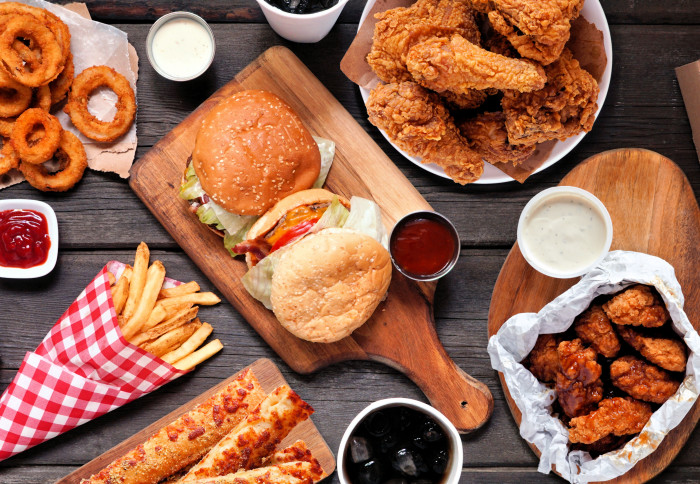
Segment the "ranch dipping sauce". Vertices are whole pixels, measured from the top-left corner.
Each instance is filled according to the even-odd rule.
[[[533,198],[524,209],[519,222],[518,231],[518,242],[524,257],[537,270],[552,277],[565,278],[581,275],[597,264],[608,251],[612,240],[612,226],[609,215],[601,202],[589,193],[574,187],[557,187],[545,191]]]
[[[162,75],[168,79],[180,81],[188,80],[198,77],[208,68],[213,59],[215,46],[212,33],[205,21],[197,16],[188,12],[177,12],[164,16],[155,23],[149,33],[148,46],[149,59],[154,68]]]

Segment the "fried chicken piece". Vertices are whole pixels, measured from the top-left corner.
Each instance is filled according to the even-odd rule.
[[[451,116],[437,94],[431,92],[412,82],[403,82],[380,85],[371,91],[367,104],[369,121],[388,135],[393,142],[413,156],[421,157],[423,163],[436,163],[444,169],[446,174],[458,183],[465,184],[477,180],[483,172],[483,161],[479,155],[470,149],[466,141],[460,134]]]
[[[557,336],[550,334],[541,334],[538,338],[536,343],[524,363],[536,378],[542,382],[554,382],[557,373],[559,369],[559,357],[557,351],[559,340]]]
[[[480,32],[472,9],[466,0],[419,0],[408,8],[401,7],[388,10],[374,15],[379,20],[375,25],[372,47],[367,57],[367,62],[380,79],[387,83],[412,80],[406,68],[405,58],[410,47],[416,43],[434,37],[448,37],[458,34],[477,45],[480,41]]]
[[[603,369],[596,361],[596,352],[591,348],[583,348],[580,338],[572,341],[562,341],[559,345],[557,350],[559,358],[560,370],[556,376],[556,390],[559,402],[564,412],[571,417],[578,417],[591,411],[602,398],[603,392],[603,387],[600,377]]]
[[[488,93],[484,91],[472,89],[465,93],[461,94],[457,94],[447,91],[440,93],[440,96],[449,106],[459,110],[466,110],[475,109],[482,105],[486,100],[488,96]]]
[[[487,112],[462,122],[458,126],[463,136],[467,139],[469,146],[481,156],[486,161],[490,163],[509,163],[516,167],[529,158],[535,152],[535,146],[521,146],[509,144],[505,121],[505,115],[501,112]]]
[[[649,404],[637,401],[630,398],[615,397],[601,401],[597,410],[587,415],[574,418],[570,421],[569,442],[591,444],[611,434],[618,436],[640,433],[653,413]]]
[[[527,60],[513,59],[488,51],[470,42],[459,35],[454,35],[450,38],[434,37],[415,44],[409,49],[406,58],[406,65],[413,78],[423,86],[438,92],[449,91],[459,94],[464,93],[470,89],[482,89],[493,88],[500,90],[515,90],[521,92],[528,92],[544,88],[546,80],[544,69],[540,66]]]
[[[673,380],[667,372],[634,356],[625,356],[613,362],[610,367],[610,377],[613,385],[637,399],[655,403],[662,404],[676,392],[681,382]]]
[[[581,132],[591,131],[595,118],[595,114],[598,108],[597,101],[599,90],[598,84],[592,76],[582,68],[569,50],[565,48],[559,60],[545,67],[547,82],[543,89],[528,93],[520,93],[512,90],[505,93],[501,103],[505,114],[509,140],[512,144],[525,145],[532,145],[549,140],[556,139],[563,140]]]
[[[677,372],[685,371],[687,359],[686,352],[686,347],[683,341],[676,339],[644,336],[642,333],[628,326],[618,326],[618,332],[622,339],[630,345],[649,361],[666,370]]]
[[[472,3],[476,9],[482,12],[488,12],[488,19],[495,30],[507,38],[522,56],[533,59],[545,65],[552,63],[560,56],[570,36],[571,21],[577,18],[585,0],[492,0],[488,2],[477,0]]]
[[[650,327],[660,327],[671,318],[664,304],[658,294],[649,287],[644,285],[635,285],[616,295],[609,301],[602,306],[608,316],[615,324],[622,325],[628,325]]]
[[[616,356],[620,349],[621,345],[609,319],[600,305],[594,305],[577,317],[574,323],[574,327],[577,334],[581,340],[589,344],[599,353],[608,358]]]

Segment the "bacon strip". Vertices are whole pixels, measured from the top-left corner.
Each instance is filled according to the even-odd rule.
[[[257,260],[261,260],[270,254],[271,244],[261,237],[250,240],[246,240],[233,247],[233,252],[239,254],[244,254],[250,252]]]

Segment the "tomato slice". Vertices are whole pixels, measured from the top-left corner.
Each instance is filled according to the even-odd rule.
[[[271,253],[277,250],[296,238],[308,232],[318,221],[321,217],[315,217],[293,226],[282,235],[278,239],[272,246],[270,251]]]

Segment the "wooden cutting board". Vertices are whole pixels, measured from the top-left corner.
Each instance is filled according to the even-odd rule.
[[[586,160],[569,173],[559,184],[583,188],[596,195],[606,206],[612,219],[614,232],[611,250],[625,250],[642,252],[657,256],[669,262],[674,268],[685,298],[685,312],[696,330],[700,329],[700,279],[697,272],[700,262],[700,210],[688,180],[676,164],[655,152],[639,149],[621,149],[601,153]],[[537,312],[548,303],[576,283],[578,279],[558,280],[542,275],[531,268],[522,256],[516,243],[510,252],[500,273],[493,291],[488,320],[488,333],[490,338],[513,315],[524,312]],[[626,474],[607,483],[634,483],[645,482],[658,474],[673,460],[685,443],[700,417],[700,406],[696,403],[681,424],[669,433],[654,453],[641,461]],[[512,414],[520,426],[521,415],[508,390],[503,375],[498,373]],[[530,446],[536,454],[541,455],[534,446]]]
[[[98,472],[116,459],[122,456],[144,442],[159,430],[203,402],[235,380],[237,373],[173,411],[129,438],[94,459],[70,474],[59,480],[55,484],[76,484]],[[311,419],[307,420],[297,425],[279,445],[278,450],[289,446],[298,440],[303,440],[311,452],[318,461],[325,472],[329,475],[335,471],[335,457]],[[275,364],[270,359],[259,359],[249,366],[258,380],[263,390],[268,394],[278,387],[287,383]]]
[[[446,415],[462,433],[480,427],[490,416],[493,406],[492,397],[487,387],[465,373],[447,355],[435,332],[433,314],[434,284],[417,284],[394,272],[387,299],[379,306],[370,320],[349,337],[332,344],[310,343],[297,338],[282,328],[272,313],[249,295],[239,281],[246,271],[245,263],[229,256],[220,239],[203,225],[188,210],[188,204],[177,196],[182,176],[202,119],[220,100],[242,89],[261,89],[273,92],[290,104],[313,134],[333,140],[336,144],[336,156],[325,187],[348,198],[354,195],[374,200],[382,209],[385,224],[388,229],[404,214],[431,207],[355,120],[292,52],[283,47],[272,47],[206,101],[135,164],[131,171],[131,187],[171,235],[223,294],[291,368],[300,373],[309,373],[330,364],[351,359],[381,361],[403,372],[421,388],[432,404]]]

